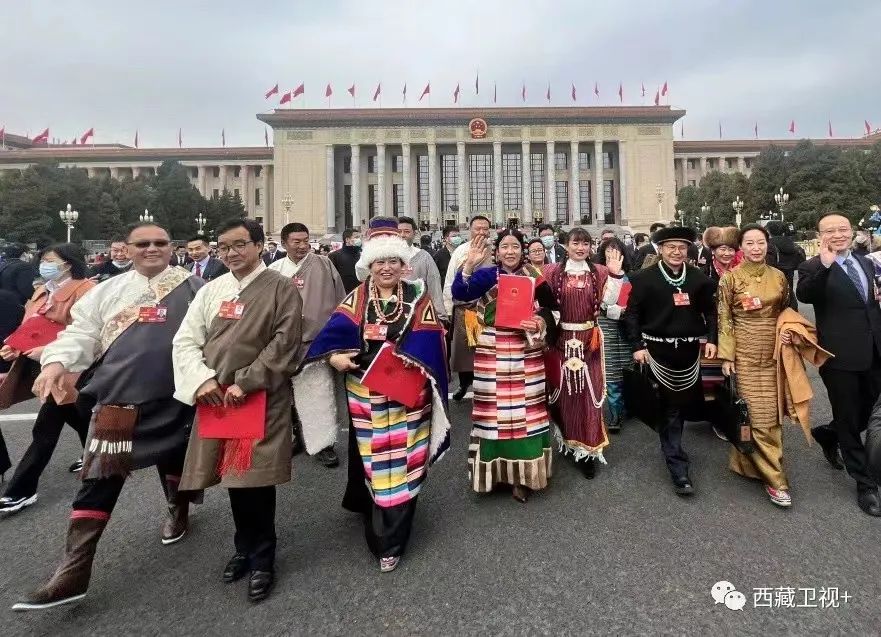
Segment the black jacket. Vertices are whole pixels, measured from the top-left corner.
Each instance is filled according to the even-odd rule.
[[[341,249],[332,252],[328,255],[341,277],[345,290],[347,294],[357,287],[360,283],[355,273],[355,265],[360,257],[360,248],[344,245]]]
[[[440,274],[440,278],[442,282],[445,280],[447,272],[452,255],[450,251],[445,245],[436,252],[433,256],[435,263],[436,264]]]
[[[31,298],[34,292],[34,281],[38,275],[37,269],[34,266],[19,259],[12,259],[0,263],[0,290],[5,290],[14,293],[22,304]]]
[[[130,270],[132,266],[130,262],[125,268],[119,268],[114,265],[112,261],[108,260],[91,269],[90,277],[97,278],[99,282],[104,281],[117,275],[126,272]]]
[[[780,270],[786,274],[788,279],[791,279],[794,273],[802,263],[807,259],[804,250],[793,241],[790,237],[784,236],[771,237],[767,260],[768,264]]]
[[[217,278],[222,275],[230,272],[221,260],[215,257],[210,257],[201,273],[201,278],[207,282]],[[196,263],[194,262],[185,267],[189,270],[196,273]]]
[[[262,259],[265,265],[269,265],[274,262],[284,258],[288,255],[286,252],[279,249],[273,254],[267,251],[262,255]]]
[[[864,301],[861,295],[842,267],[835,262],[827,269],[821,262],[819,257],[814,257],[801,264],[798,269],[797,298],[803,303],[813,304],[820,345],[835,355],[824,364],[830,368],[845,371],[865,371],[871,368],[874,356],[881,356],[881,310],[874,294],[874,267],[865,257],[854,255],[867,277],[869,302]]]
[[[22,321],[24,314],[24,306],[19,300],[18,295],[13,292],[5,290],[0,290],[0,343],[19,327]],[[0,373],[6,373],[9,369],[10,363],[0,359]]]

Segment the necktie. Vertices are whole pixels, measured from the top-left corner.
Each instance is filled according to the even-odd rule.
[[[202,276],[202,272],[201,265],[198,261],[196,264],[196,275],[201,278]]]
[[[866,294],[861,280],[854,264],[853,263],[853,259],[849,257],[843,262],[848,276],[856,287],[863,301],[866,301]]]

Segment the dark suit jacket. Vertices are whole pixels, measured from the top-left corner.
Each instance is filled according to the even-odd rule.
[[[819,257],[814,257],[799,265],[796,292],[799,302],[814,304],[819,345],[836,355],[824,364],[831,369],[847,371],[866,371],[873,365],[873,353],[881,357],[881,309],[874,295],[874,268],[866,258],[854,255],[867,277],[869,301],[865,302],[843,268],[835,262],[828,269],[822,265]]]
[[[9,291],[15,294],[22,304],[30,298],[34,291],[34,281],[38,276],[37,268],[33,265],[17,259],[12,259],[0,263],[0,289]]]
[[[262,255],[262,259],[265,265],[269,266],[272,262],[280,260],[286,257],[286,252],[281,250],[277,250],[273,256],[267,251]]]
[[[550,251],[546,249],[545,251],[547,256],[548,263],[559,263],[566,257],[567,253],[565,248],[558,243],[555,243],[552,249],[554,251],[555,259],[553,262],[549,254]]]
[[[185,267],[192,263],[192,259],[188,255],[184,255],[182,262],[176,254],[172,254],[171,260],[170,261],[170,265],[174,266],[178,266]]]
[[[206,265],[201,274],[203,279],[207,282],[217,278],[222,275],[228,272],[228,270],[221,260],[215,257],[210,257]],[[185,267],[190,271],[195,272],[195,262],[194,262]]]
[[[445,245],[432,255],[440,274],[441,282],[445,280],[452,254],[448,248]]]

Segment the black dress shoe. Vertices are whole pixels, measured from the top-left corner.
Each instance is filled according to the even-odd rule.
[[[324,466],[328,468],[336,468],[339,464],[339,459],[333,447],[329,447],[319,451],[316,455],[316,459]]]
[[[868,515],[876,517],[881,517],[881,502],[879,498],[877,490],[867,490],[858,492],[858,505]]]
[[[244,554],[236,553],[228,562],[223,572],[222,579],[224,583],[232,583],[242,578],[247,573],[249,565],[248,557]]]
[[[684,497],[690,496],[694,494],[694,489],[692,484],[688,478],[682,479],[674,480],[674,490],[677,495]]]
[[[620,415],[618,415],[610,421],[607,427],[608,432],[613,433],[619,433],[622,428],[622,419]]]
[[[271,571],[260,571],[254,570],[251,574],[248,585],[248,597],[250,601],[255,603],[263,600],[269,595],[274,583],[274,573]]]
[[[811,432],[813,438],[819,444],[828,463],[837,470],[843,470],[844,466],[840,456],[837,438],[831,423],[829,425],[814,427]]]
[[[585,478],[590,480],[594,478],[596,473],[596,462],[593,458],[589,458],[578,464]]]
[[[460,386],[460,388],[454,393],[452,397],[454,401],[459,402],[463,400],[470,389],[470,386]]]

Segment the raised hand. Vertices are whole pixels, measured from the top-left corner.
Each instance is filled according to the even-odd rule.
[[[826,267],[830,267],[835,261],[836,253],[829,245],[829,239],[825,235],[821,235],[818,254],[822,264]]]
[[[623,269],[623,255],[617,248],[609,247],[606,251],[606,265],[611,274],[616,275],[616,276],[621,274]]]
[[[479,265],[485,261],[489,256],[490,252],[485,238],[478,235],[472,238],[470,243],[470,247],[463,266],[463,270],[469,274]]]

